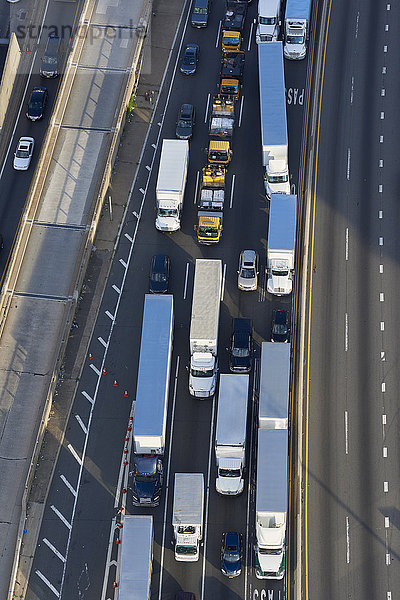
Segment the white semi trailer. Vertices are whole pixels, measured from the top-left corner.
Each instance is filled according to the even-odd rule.
[[[153,550],[153,517],[150,515],[126,515],[123,522],[121,549],[121,555],[119,575],[118,600],[149,600],[152,568]]]
[[[256,530],[255,571],[256,577],[260,579],[283,579],[285,572],[286,538],[286,523],[288,492],[288,430],[270,429],[259,429],[258,434],[256,506]]]
[[[295,266],[296,221],[297,215],[297,197],[294,195],[287,195],[273,194],[271,197],[268,233],[267,250],[267,290],[270,294],[281,296],[291,294],[292,290]]]
[[[245,465],[246,432],[247,426],[248,395],[249,375],[223,374],[220,376],[219,389],[217,422],[216,431],[215,448],[217,472],[216,487],[217,492],[224,495],[237,495],[243,492],[244,484],[243,472]]]
[[[198,560],[200,555],[200,545],[203,535],[204,488],[204,479],[202,473],[175,473],[175,479],[172,523],[174,532],[175,546],[175,559],[178,561],[193,562]]]
[[[290,382],[290,366],[291,362],[290,351],[290,344],[266,342],[263,342],[261,348],[260,382],[259,401],[259,429],[288,429]]]
[[[282,47],[282,42],[259,42],[258,49],[260,107],[261,138],[262,148],[262,159],[265,170],[264,176],[266,193],[268,197],[275,193],[290,194],[290,186],[288,164],[288,142],[285,85],[284,66]]]
[[[200,398],[213,398],[216,389],[218,366],[217,353],[222,277],[222,260],[196,259],[195,270],[190,331],[190,351],[191,357],[189,377],[189,391],[192,396]]]

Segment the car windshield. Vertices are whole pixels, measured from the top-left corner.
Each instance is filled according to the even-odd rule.
[[[191,127],[191,123],[190,120],[186,120],[182,118],[178,121],[178,127],[183,128],[189,128]]]
[[[207,8],[203,7],[205,8],[195,8],[194,10],[194,14],[207,14]]]
[[[224,560],[229,563],[235,563],[239,561],[240,559],[239,553],[238,553],[236,549],[234,550],[229,550],[229,546],[228,548],[224,554]]]
[[[273,332],[275,334],[286,334],[287,332],[287,328],[285,324],[274,323]]]
[[[255,271],[253,267],[249,268],[247,267],[243,267],[241,270],[240,276],[243,278],[248,279],[254,279],[255,277]]]
[[[261,17],[260,15],[259,20],[260,24],[267,25],[275,25],[276,23],[276,17]]]
[[[29,151],[27,150],[18,149],[16,153],[16,157],[19,158],[29,158]]]
[[[303,44],[304,42],[304,36],[302,35],[293,35],[288,34],[286,38],[286,42],[289,44]]]
[[[155,282],[165,282],[167,281],[167,277],[165,273],[153,273],[151,279]]]
[[[233,347],[232,350],[232,355],[233,357],[242,358],[247,357],[249,356],[249,352],[248,348],[237,348]]]
[[[186,52],[184,56],[183,64],[188,65],[194,65],[195,63],[195,56],[193,52],[191,50],[190,52]]]

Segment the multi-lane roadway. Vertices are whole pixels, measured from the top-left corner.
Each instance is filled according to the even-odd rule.
[[[232,317],[241,316],[253,318],[257,358],[261,341],[269,339],[272,309],[280,305],[290,310],[292,298],[274,299],[265,295],[265,245],[267,229],[267,208],[263,190],[260,139],[257,59],[253,20],[256,14],[256,4],[250,5],[244,39],[246,54],[245,76],[240,107],[240,121],[233,138],[233,159],[229,169],[223,240],[217,247],[200,247],[195,240],[196,207],[194,203],[197,174],[205,164],[208,139],[207,106],[217,87],[220,59],[220,22],[224,8],[214,4],[208,29],[197,31],[187,25],[186,13],[158,103],[135,183],[128,218],[124,228],[89,349],[96,359],[85,366],[50,490],[32,569],[27,598],[82,597],[94,599],[112,597],[114,581],[118,579],[113,561],[116,557],[118,530],[113,522],[122,501],[121,489],[127,486],[126,505],[129,512],[140,512],[132,506],[127,469],[123,468],[123,447],[136,381],[144,295],[148,288],[148,274],[152,255],[163,251],[171,257],[172,273],[170,289],[175,301],[175,335],[169,409],[169,432],[165,465],[168,474],[161,506],[150,511],[155,521],[155,556],[152,586],[152,598],[171,598],[180,589],[194,592],[198,598],[225,596],[247,598],[268,592],[275,600],[283,592],[285,582],[256,581],[253,568],[254,520],[254,430],[255,402],[250,407],[247,488],[240,498],[226,498],[216,495],[213,442],[216,401],[198,401],[189,397],[187,367],[189,360],[188,339],[195,259],[201,257],[221,258],[224,265],[224,287],[221,311],[219,352],[221,372],[228,372],[228,347]],[[177,110],[184,101],[196,105],[197,116],[194,137],[190,144],[190,164],[181,231],[169,236],[156,232],[154,200],[161,139],[174,138]],[[171,525],[173,478],[175,472],[203,472],[207,482],[204,543],[200,562],[192,564],[178,563],[173,558]],[[306,63],[286,64],[291,171],[294,191],[297,187],[303,118]],[[221,533],[228,529],[242,532],[246,541],[244,570],[240,577],[232,581],[226,579],[219,570]],[[238,291],[236,271],[240,250],[251,247],[260,253],[260,283],[258,292],[246,293]],[[192,41],[200,45],[200,61],[197,73],[189,78],[181,74],[177,66],[183,43]],[[96,357],[105,355],[102,363]]]

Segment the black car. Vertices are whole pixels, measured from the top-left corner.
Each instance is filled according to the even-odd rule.
[[[198,28],[202,28],[207,27],[210,8],[210,0],[195,0],[194,3],[191,19],[191,26]]]
[[[234,372],[248,373],[251,371],[252,363],[252,322],[250,319],[242,318],[235,318],[233,321],[231,343],[230,349],[229,366],[231,371]]]
[[[230,578],[231,578],[241,575],[242,542],[242,535],[236,532],[228,532],[223,534],[221,552],[221,569],[222,573]]]
[[[155,456],[147,455],[136,455],[134,460],[133,483],[132,489],[133,497],[133,504],[136,506],[159,506],[163,479],[163,468],[161,459]]]
[[[194,74],[196,70],[199,57],[199,45],[192,43],[185,45],[185,48],[180,69],[183,74]]]
[[[47,103],[48,95],[48,90],[44,87],[34,87],[31,94],[26,115],[29,120],[34,121],[42,119],[44,114],[44,110]]]
[[[271,342],[289,342],[289,312],[285,310],[281,309],[277,309],[273,311],[271,331]]]
[[[195,121],[195,110],[193,104],[182,104],[179,110],[178,115],[176,130],[176,137],[180,139],[186,140],[191,138],[193,134],[193,128]]]
[[[153,255],[151,266],[149,280],[149,293],[167,293],[169,285],[170,263],[170,258],[166,255],[163,254]]]

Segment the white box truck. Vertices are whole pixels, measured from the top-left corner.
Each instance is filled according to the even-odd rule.
[[[287,0],[284,23],[284,54],[285,58],[295,60],[300,60],[305,58],[307,50],[307,44],[309,36],[309,24],[310,18],[311,0]]]
[[[271,430],[259,429],[258,435],[256,498],[256,537],[255,560],[255,574],[258,579],[283,579],[285,571],[286,539],[286,521],[288,497],[288,430]]]
[[[282,343],[263,342],[261,346],[260,382],[259,399],[259,429],[288,429],[290,384],[290,368],[291,364],[290,349],[290,345]]]
[[[265,42],[277,41],[280,31],[281,20],[280,16],[281,8],[281,0],[259,0],[258,5],[258,17],[256,33],[256,43]]]
[[[195,265],[195,271],[190,332],[190,350],[191,358],[189,376],[189,391],[192,396],[199,398],[212,398],[216,389],[218,366],[217,353],[222,277],[222,260],[197,259]]]
[[[271,294],[279,296],[291,294],[292,290],[295,264],[296,225],[297,211],[297,197],[294,195],[280,195],[271,194],[268,234],[267,249],[267,291]]]
[[[284,66],[282,47],[282,42],[259,42],[258,48],[260,107],[261,138],[262,146],[262,158],[265,169],[264,179],[266,192],[269,199],[272,193],[290,194],[290,189],[288,162],[288,142]]]
[[[204,479],[202,473],[175,473],[173,512],[172,522],[175,542],[175,559],[178,561],[193,562],[198,560],[200,555],[200,545],[203,535],[204,486]]]
[[[152,569],[153,549],[153,517],[150,515],[146,516],[138,515],[128,515],[124,517],[122,533],[121,552],[118,592],[118,600],[149,600]]]
[[[163,474],[162,457],[164,453],[173,340],[174,310],[173,295],[145,295],[140,352],[133,430],[134,459],[132,488],[134,505],[147,507],[159,505],[162,488]]]
[[[163,139],[156,190],[156,203],[157,213],[155,225],[158,230],[170,232],[177,231],[180,227],[180,221],[183,205],[187,176],[189,157],[189,142],[186,140],[177,140]]]
[[[249,375],[221,374],[219,385],[218,407],[215,444],[216,464],[217,468],[216,491],[224,495],[237,495],[243,492],[244,485],[243,473],[245,465],[245,455],[247,420]]]

